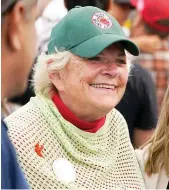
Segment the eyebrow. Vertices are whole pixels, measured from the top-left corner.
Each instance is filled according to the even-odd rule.
[[[124,52],[120,52],[117,56],[119,57],[124,56],[126,57],[126,54]],[[96,57],[100,55],[100,56],[104,56],[104,54],[102,53],[96,56]]]

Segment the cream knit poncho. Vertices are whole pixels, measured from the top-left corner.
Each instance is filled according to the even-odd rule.
[[[30,102],[5,119],[6,124],[7,123],[9,130],[9,135],[17,151],[18,158],[28,181],[30,185],[31,189],[91,189],[144,189],[144,184],[140,169],[139,168],[133,148],[130,142],[127,125],[124,119],[118,111],[114,109],[106,116],[106,121],[103,127],[95,133],[89,133],[81,130],[64,119],[58,111],[52,100],[49,99],[41,95],[37,95],[36,97],[31,99]],[[37,145],[39,152],[35,148]],[[40,146],[44,147],[40,150]]]

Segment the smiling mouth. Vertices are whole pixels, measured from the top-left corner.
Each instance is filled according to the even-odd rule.
[[[103,89],[114,90],[118,87],[116,85],[110,84],[90,84],[90,86],[91,86],[98,89]]]

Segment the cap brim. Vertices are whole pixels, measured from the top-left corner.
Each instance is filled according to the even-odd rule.
[[[70,49],[69,51],[78,56],[83,57],[91,58],[94,57],[100,53],[106,48],[112,44],[118,42],[122,42],[124,45],[124,49],[125,49],[131,54],[135,56],[138,56],[139,54],[139,50],[137,46],[131,41],[127,39],[120,36],[115,35],[111,34],[103,34],[96,36],[85,41]]]

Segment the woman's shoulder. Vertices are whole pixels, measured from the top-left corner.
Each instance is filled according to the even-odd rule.
[[[165,172],[164,168],[161,169],[159,173],[152,174],[151,176],[148,176],[146,172],[145,171],[145,165],[148,154],[149,146],[151,145],[146,145],[144,148],[140,149],[136,149],[135,152],[140,168],[143,176],[146,188],[147,189],[165,189],[167,186],[168,180],[169,180],[165,173]]]
[[[128,126],[125,119],[121,113],[116,109],[114,108],[109,114],[109,120],[111,125],[115,125],[113,126],[117,129],[118,127],[119,132],[122,133],[125,131],[125,135],[126,133],[128,137],[129,135]]]
[[[31,98],[31,99],[28,103],[17,110],[7,117],[6,117],[4,121],[6,124],[8,129],[8,133],[10,137],[11,138],[15,138],[15,136],[18,136],[19,139],[22,136],[26,136],[26,134],[33,134],[36,129],[38,132],[39,127],[44,120],[44,116],[41,110],[41,106],[40,108],[37,103],[38,99],[37,97],[33,97],[35,98]]]
[[[36,143],[37,139],[41,139],[44,131],[46,130],[46,122],[43,113],[41,112],[41,108],[37,106],[37,104],[33,102],[36,101],[36,96],[35,99],[31,100],[25,105],[4,119],[8,129],[8,135],[10,139],[14,145],[16,150],[18,154],[24,154],[26,150],[27,152],[28,147],[32,146],[33,147],[35,141]]]
[[[111,119],[116,120],[116,121],[127,125],[126,121],[122,114],[115,108],[114,107],[110,113]]]

